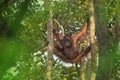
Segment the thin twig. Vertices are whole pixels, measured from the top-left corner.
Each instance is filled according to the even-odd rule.
[[[62,25],[60,25],[60,23],[55,19],[53,19],[58,25],[61,29],[62,31],[62,36],[66,35],[64,33],[64,29]]]

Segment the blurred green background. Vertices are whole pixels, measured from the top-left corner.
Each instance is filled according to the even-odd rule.
[[[89,18],[88,8],[89,0],[48,0],[48,2],[50,2],[50,5],[45,4],[47,0],[0,0],[0,80],[45,80],[46,71],[47,63],[47,58],[46,54],[47,54],[46,44],[47,40],[46,37],[47,25],[49,16],[49,12],[45,8],[46,6],[50,6],[53,14],[53,18],[54,18],[60,22],[60,24],[64,26],[65,31],[66,35],[68,33],[72,33],[77,32],[80,28],[83,22],[85,22],[87,18]],[[99,2],[95,0],[94,5],[99,7],[98,12],[95,12],[95,17],[99,17],[99,21],[97,25],[99,26],[103,26],[104,24],[103,30],[107,29],[108,32],[109,38],[105,39],[101,37],[107,33],[102,33],[101,30],[96,30],[97,35],[98,39],[98,45],[103,48],[102,49],[100,48],[101,53],[105,51],[103,50],[108,50],[111,52],[104,52],[109,54],[111,58],[112,59],[110,63],[112,63],[111,67],[110,72],[111,73],[110,80],[120,80],[120,5],[120,1],[118,0],[98,0]],[[71,64],[70,65],[72,66],[67,67],[61,63],[62,62],[58,59],[57,59],[53,61],[53,75],[52,73],[53,80],[78,80],[78,73],[77,73],[75,65]],[[103,62],[106,61],[109,63],[109,61],[107,57],[101,57],[103,58]],[[105,63],[103,69],[106,73],[107,68]],[[99,41],[99,40],[103,40],[103,43]],[[107,47],[110,45],[112,47]],[[109,42],[110,40],[111,38],[111,42]],[[94,8],[97,9],[97,7]]]

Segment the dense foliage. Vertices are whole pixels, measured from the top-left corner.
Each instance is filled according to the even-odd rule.
[[[47,51],[46,47],[47,42],[46,35],[47,26],[49,14],[48,13],[45,9],[44,7],[45,7],[44,1],[40,0],[0,0],[0,80],[45,80],[46,69],[47,65]],[[89,17],[88,8],[89,1],[87,0],[52,0],[50,5],[53,13],[53,18],[54,18],[59,21],[61,25],[63,25],[65,29],[65,33],[72,33],[77,32],[80,28],[83,22],[85,22],[88,17]],[[120,12],[119,8],[120,2],[119,0],[114,0],[108,1],[110,0],[105,0],[103,5],[98,5],[105,11],[100,11],[103,17],[101,17],[101,21],[103,21],[107,28],[111,37],[117,36],[115,34],[115,27],[117,24],[119,28],[120,26]],[[79,76],[78,72],[74,64],[70,64],[64,63],[63,64],[61,60],[55,58],[53,62],[53,72],[52,77],[53,75],[53,80],[76,80],[80,77]],[[120,52],[118,49],[120,45],[118,45],[120,40],[118,38],[117,42],[119,42],[110,50],[114,50],[114,54],[112,71],[112,80],[119,80],[120,78],[119,73],[120,75]]]

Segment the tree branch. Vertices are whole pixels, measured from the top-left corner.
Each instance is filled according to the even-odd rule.
[[[61,29],[62,31],[62,36],[66,35],[64,33],[64,29],[62,25],[60,25],[60,23],[55,19],[53,19],[58,25]]]

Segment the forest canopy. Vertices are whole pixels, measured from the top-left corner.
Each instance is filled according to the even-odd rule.
[[[120,34],[120,0],[0,0],[0,80],[47,80],[45,79],[52,80],[120,80],[120,66]],[[61,34],[61,30],[59,26],[60,24],[64,29],[65,35],[78,33],[82,27],[82,25],[89,19],[88,25],[90,29],[87,30],[87,37],[82,43],[78,45],[80,49],[85,47],[90,40],[89,44],[91,48],[91,52],[85,55],[80,60],[77,64],[66,63],[56,55],[52,54],[52,59],[50,59],[50,52],[48,48],[49,43],[48,38],[48,28],[53,29],[49,24],[50,20],[54,26],[57,30],[59,34]],[[58,23],[52,22],[53,18],[58,21]],[[94,44],[92,44],[92,39],[94,39]],[[48,72],[50,72],[50,76],[48,76]],[[93,22],[94,26],[91,26]],[[51,69],[47,68],[51,66]],[[86,39],[90,37],[91,39]],[[51,64],[48,62],[51,61]],[[92,32],[92,28],[94,28],[93,30]],[[93,10],[90,9],[93,8]],[[51,34],[52,36],[52,31]],[[93,31],[93,35],[92,34]]]

